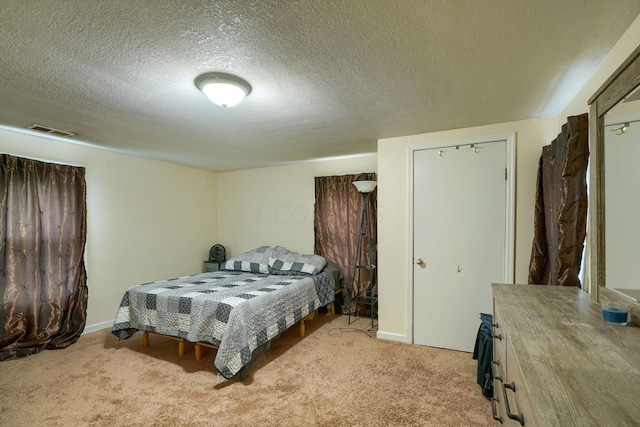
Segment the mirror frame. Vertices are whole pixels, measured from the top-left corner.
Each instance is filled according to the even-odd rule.
[[[590,107],[589,116],[589,138],[591,142],[591,155],[589,198],[589,224],[588,237],[589,287],[593,301],[600,301],[603,297],[614,300],[630,300],[637,310],[632,310],[632,321],[638,322],[638,316],[635,312],[640,313],[640,303],[614,291],[606,288],[605,241],[605,221],[606,217],[605,204],[604,123],[604,115],[620,102],[640,84],[640,45],[634,51],[616,70],[588,101]]]

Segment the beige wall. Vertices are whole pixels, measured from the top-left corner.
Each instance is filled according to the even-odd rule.
[[[104,322],[112,322],[125,289],[145,282],[201,272],[210,246],[217,240],[216,179],[215,173],[142,158],[118,154],[103,150],[6,130],[0,128],[0,152],[25,157],[84,166],[86,170],[87,192],[87,231],[86,264],[88,275],[89,296],[87,325],[109,326]]]
[[[580,114],[588,110],[588,100],[620,65],[624,62],[631,53],[638,47],[640,38],[640,14],[607,55],[591,77],[574,98],[567,106],[558,117],[558,121],[568,116]]]
[[[219,240],[227,249],[228,255],[232,256],[261,245],[281,245],[291,250],[306,253],[314,253],[314,230],[313,223],[315,184],[314,177],[319,176],[339,175],[366,172],[377,172],[377,154],[371,154],[362,156],[309,162],[282,166],[218,173]]]

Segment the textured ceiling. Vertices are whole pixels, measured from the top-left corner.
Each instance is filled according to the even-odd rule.
[[[0,124],[22,128],[34,123],[77,133],[75,139],[124,152],[217,171],[258,167],[376,151],[376,139],[555,115],[571,100],[640,11],[639,0],[377,0],[307,1],[115,0],[0,0]],[[194,86],[195,76],[208,71],[230,72],[249,81],[254,91],[238,107],[224,109],[213,104]]]

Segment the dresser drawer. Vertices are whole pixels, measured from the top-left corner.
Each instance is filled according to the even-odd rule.
[[[532,404],[524,382],[522,374],[509,343],[507,343],[506,366],[506,374],[505,381],[500,389],[503,396],[506,417],[511,421],[505,425],[512,425],[516,426],[521,425],[529,427],[537,426],[538,424]]]
[[[502,386],[505,379],[506,371],[506,335],[502,326],[502,317],[498,309],[494,306],[493,322],[491,327],[493,340],[492,372],[493,376],[493,396],[491,401],[492,407],[492,415],[493,419],[504,425],[509,422],[506,413]]]
[[[493,383],[492,414],[494,419],[504,426],[536,426],[537,422],[534,419],[532,407],[518,365],[511,348],[509,335],[499,308],[494,306],[494,320],[492,325],[493,345],[493,358],[492,365],[494,382]]]
[[[498,376],[503,378],[506,373],[505,369],[506,363],[506,333],[503,327],[501,312],[494,307],[494,314],[492,327],[493,347],[493,355],[492,368],[494,377]]]
[[[499,376],[494,376],[493,381],[493,396],[491,400],[492,408],[492,415],[493,419],[504,425],[507,420],[503,394],[502,389],[503,381],[503,377]]]

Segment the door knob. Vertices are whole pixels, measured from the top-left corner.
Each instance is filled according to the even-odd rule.
[[[419,258],[416,260],[416,264],[420,265],[424,264],[424,261],[420,258]]]

